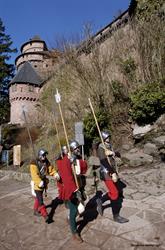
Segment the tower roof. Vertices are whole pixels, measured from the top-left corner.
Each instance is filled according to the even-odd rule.
[[[14,78],[13,78],[9,84],[10,85],[16,83],[24,83],[31,84],[39,86],[43,83],[43,80],[41,78],[36,72],[32,65],[28,62],[28,61],[23,64],[23,65],[18,71]]]

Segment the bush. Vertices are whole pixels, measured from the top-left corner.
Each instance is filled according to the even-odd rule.
[[[136,66],[135,62],[133,58],[129,57],[129,58],[123,61],[122,61],[121,65],[122,69],[122,72],[126,75],[130,75],[131,77],[134,73],[135,75]]]
[[[143,125],[151,123],[155,121],[161,114],[165,113],[165,96],[164,87],[157,83],[151,83],[145,85],[138,89],[135,93],[130,96],[131,101],[131,105],[130,114],[133,120],[139,124],[139,125]]]
[[[123,102],[124,103],[128,101],[129,100],[128,95],[127,89],[123,87],[125,86],[121,83],[121,82],[117,80],[113,80],[111,83],[112,87],[112,90],[114,98],[114,102],[117,103],[117,102],[119,103]]]
[[[92,113],[91,112],[87,114],[83,120],[84,124],[84,130],[85,142],[86,148],[85,146],[86,154],[89,154],[89,149],[91,148],[93,141],[100,141],[98,130]],[[102,109],[98,109],[95,114],[96,114],[97,119],[100,129],[101,130],[106,129],[110,129],[110,115]]]

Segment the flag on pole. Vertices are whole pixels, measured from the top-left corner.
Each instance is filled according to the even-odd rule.
[[[58,89],[56,90],[55,99],[56,103],[60,103],[61,101],[61,96],[58,91]]]

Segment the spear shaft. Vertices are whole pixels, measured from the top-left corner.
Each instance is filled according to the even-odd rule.
[[[65,124],[63,115],[60,103],[61,102],[61,98],[58,92],[58,91],[57,89],[57,94],[55,96],[56,102],[58,105],[61,118],[62,122],[65,135],[67,145],[70,156],[71,154],[71,152],[69,142],[67,133]],[[77,178],[75,171],[75,169],[72,163],[72,169],[73,173],[77,188],[79,189],[79,186]]]

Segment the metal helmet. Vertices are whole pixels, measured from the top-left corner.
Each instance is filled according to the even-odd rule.
[[[109,137],[111,136],[109,132],[107,131],[102,131],[101,134],[104,141]]]
[[[48,152],[44,149],[40,149],[38,152],[38,158],[42,158],[41,157],[48,154]]]
[[[73,140],[71,141],[69,146],[70,146],[71,151],[73,151],[80,146],[78,142],[75,140]]]

